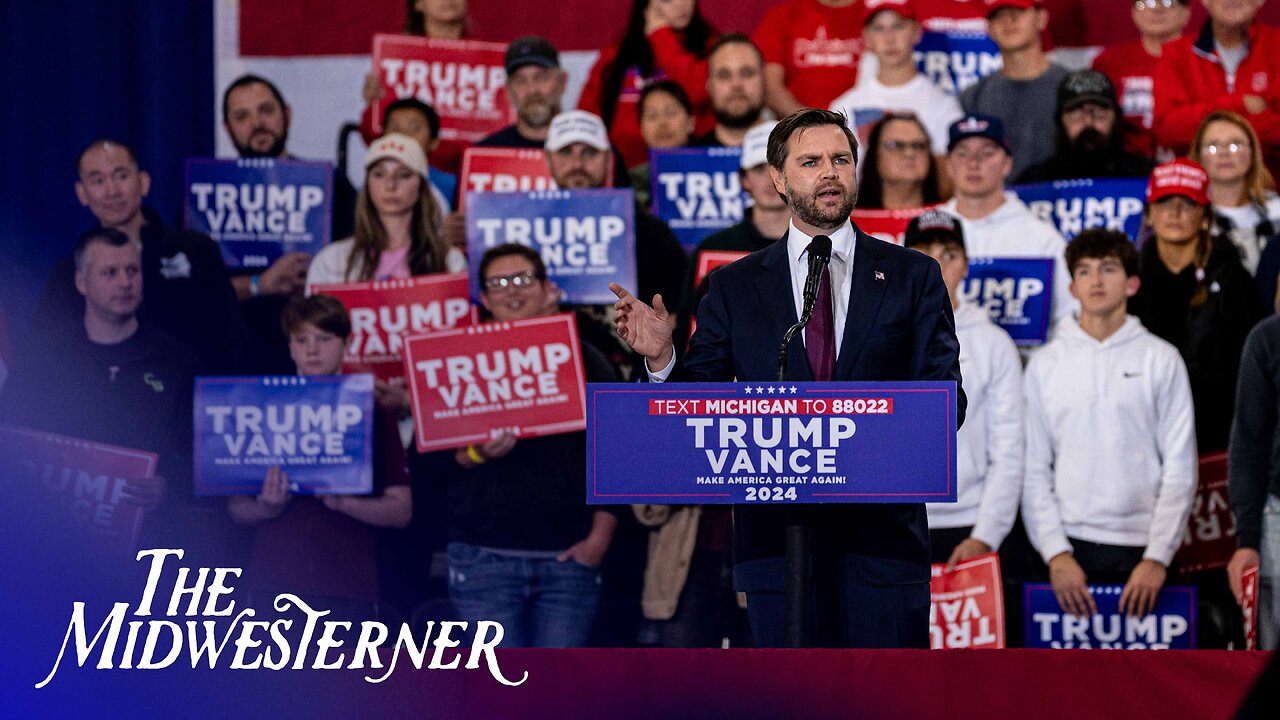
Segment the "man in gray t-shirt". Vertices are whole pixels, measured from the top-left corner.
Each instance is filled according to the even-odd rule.
[[[984,114],[1000,118],[1004,124],[1013,158],[1012,176],[1017,177],[1024,169],[1048,159],[1054,152],[1055,137],[1054,132],[1058,85],[1068,73],[1066,69],[1049,61],[1042,47],[1041,34],[1047,27],[1049,16],[1038,0],[986,0],[989,33],[1001,52],[1003,67],[960,94],[960,102],[966,114]]]

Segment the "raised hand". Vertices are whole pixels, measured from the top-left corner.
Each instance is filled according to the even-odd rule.
[[[674,352],[672,337],[674,326],[674,317],[667,311],[660,295],[655,295],[652,307],[639,300],[628,291],[616,283],[611,283],[608,288],[619,298],[615,305],[615,321],[620,335],[635,351],[645,357],[651,371],[662,370],[670,361]]]

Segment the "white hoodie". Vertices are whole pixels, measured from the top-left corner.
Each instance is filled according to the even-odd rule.
[[[1046,562],[1059,553],[1072,550],[1067,537],[1102,544],[1145,547],[1144,557],[1168,565],[1180,543],[1196,487],[1197,465],[1193,408],[1186,367],[1176,348],[1146,330],[1136,317],[1129,316],[1120,330],[1101,342],[1088,335],[1074,319],[1058,324],[1055,338],[1032,357],[1025,376],[1026,416],[1026,469],[1021,510],[1030,540]]]
[[[1034,216],[1026,205],[1011,192],[1005,192],[1005,203],[985,217],[975,220],[964,218],[956,209],[957,201],[953,199],[944,204],[942,209],[961,219],[967,255],[970,259],[983,258],[1053,258],[1055,265],[1053,284],[1052,319],[1055,325],[1060,319],[1071,318],[1079,305],[1069,292],[1070,276],[1066,267],[1064,254],[1066,242],[1054,226]]]
[[[993,323],[981,308],[971,303],[962,303],[955,311],[956,334],[959,340],[961,373],[968,403],[965,422],[957,433],[957,503],[927,503],[928,522],[931,528],[974,527],[970,535],[993,548],[999,547],[1013,525],[1017,513],[1023,478],[1024,419],[1022,366],[1016,346],[1005,331]]]

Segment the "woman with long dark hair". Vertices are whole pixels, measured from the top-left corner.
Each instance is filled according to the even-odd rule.
[[[641,90],[649,81],[667,77],[680,84],[691,100],[700,123],[698,131],[709,129],[711,122],[706,84],[706,53],[716,34],[698,11],[696,0],[634,0],[622,41],[603,49],[580,96],[579,107],[600,116],[610,131],[610,139],[621,153],[628,168],[645,163],[647,149],[640,127],[637,106]]]
[[[1149,181],[1144,219],[1146,239],[1142,247],[1139,292],[1130,302],[1130,313],[1136,315],[1147,329],[1179,349],[1187,366],[1195,408],[1197,444],[1201,453],[1226,449],[1234,410],[1236,381],[1245,338],[1261,314],[1256,287],[1230,241],[1213,233],[1213,210],[1208,193],[1209,179],[1204,169],[1192,160],[1180,159],[1156,167]]]
[[[903,209],[930,206],[944,201],[939,191],[937,162],[931,151],[930,139],[926,129],[918,117],[909,113],[889,113],[872,128],[860,162],[861,176],[858,195],[858,208],[863,209]]]

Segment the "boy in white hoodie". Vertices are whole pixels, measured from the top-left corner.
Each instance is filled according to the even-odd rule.
[[[994,324],[982,308],[972,303],[960,303],[957,291],[968,270],[965,240],[959,219],[941,210],[932,210],[913,219],[907,228],[904,244],[938,260],[952,303],[960,349],[960,364],[969,403],[965,423],[957,433],[957,502],[926,504],[934,563],[955,564],[1000,547],[1015,521],[1021,490],[1023,467],[1023,411],[1022,368],[1016,346],[1006,332]]]
[[[1072,316],[1077,305],[1069,291],[1070,278],[1064,260],[1065,241],[1054,227],[1034,216],[1026,205],[1011,192],[1006,192],[1005,185],[1013,166],[1003,124],[998,118],[982,115],[968,115],[950,126],[946,170],[955,190],[955,197],[941,208],[961,219],[969,256],[973,258],[1052,258],[1054,262],[1052,317],[1055,322]]]
[[[1071,292],[1081,305],[1080,317],[1059,323],[1055,338],[1033,356],[1026,370],[1026,470],[1022,504],[1023,518],[1032,544],[1047,563],[1055,595],[1063,609],[1080,617],[1097,612],[1086,583],[1124,584],[1119,610],[1135,617],[1150,613],[1182,537],[1196,485],[1196,455],[1194,417],[1188,375],[1178,349],[1150,333],[1126,311],[1126,302],[1139,288],[1137,251],[1124,233],[1094,228],[1078,234],[1067,248],[1066,259],[1072,274]]]

